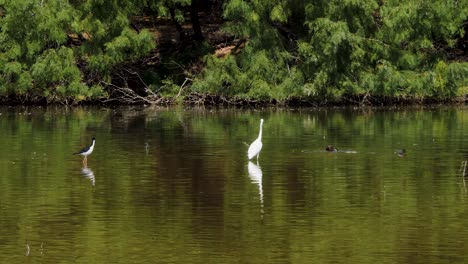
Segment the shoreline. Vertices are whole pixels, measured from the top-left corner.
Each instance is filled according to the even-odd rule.
[[[468,96],[461,96],[450,98],[432,98],[400,97],[358,95],[339,98],[291,98],[280,101],[273,99],[267,99],[263,100],[196,93],[192,93],[185,96],[162,97],[153,95],[146,97],[142,96],[131,101],[119,98],[102,98],[98,99],[77,101],[70,98],[59,100],[51,100],[47,98],[36,98],[33,100],[15,97],[0,97],[0,106],[68,106],[72,107],[79,106],[157,106],[220,107],[256,108],[267,107],[302,107],[306,108],[311,107],[379,107],[402,106],[418,106],[441,105],[465,105],[468,101]]]

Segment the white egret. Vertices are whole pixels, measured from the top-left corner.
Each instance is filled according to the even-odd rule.
[[[248,158],[249,160],[256,156],[257,156],[257,160],[258,162],[259,155],[262,148],[262,144],[261,140],[262,136],[262,128],[264,120],[262,118],[260,121],[260,127],[259,134],[257,138],[250,146],[248,150]]]

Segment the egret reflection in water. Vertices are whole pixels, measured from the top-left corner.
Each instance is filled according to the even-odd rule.
[[[150,154],[149,153],[149,150],[150,146],[148,142],[147,143],[146,141],[144,146],[146,155]]]
[[[262,178],[263,176],[261,168],[257,165],[250,161],[249,160],[248,167],[248,171],[251,182],[258,185],[259,195],[260,204],[261,208],[261,212],[263,213],[263,191]]]
[[[81,170],[81,174],[85,177],[89,179],[91,182],[92,186],[95,186],[95,176],[93,171],[88,167],[83,167]]]

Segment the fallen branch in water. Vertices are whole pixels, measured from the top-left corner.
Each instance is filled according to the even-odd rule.
[[[109,98],[102,100],[102,103],[113,103],[113,102],[125,104],[147,104],[151,105],[160,104],[169,104],[173,102],[166,98],[162,98],[162,97],[152,92],[149,96],[141,96],[131,89],[127,87],[122,87],[112,84],[113,83],[101,82],[110,88],[108,90]]]

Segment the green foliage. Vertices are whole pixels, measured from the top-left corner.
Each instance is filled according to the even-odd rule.
[[[45,90],[56,83],[62,86],[66,86],[75,81],[81,79],[81,73],[77,67],[74,58],[73,49],[62,47],[58,49],[50,49],[38,56],[35,63],[31,67],[31,74],[34,80],[36,89]]]
[[[95,70],[102,72],[109,72],[112,68],[112,66],[122,63],[131,61],[141,57],[149,53],[154,47],[154,42],[151,34],[148,30],[144,30],[139,33],[126,28],[119,35],[105,43],[104,47],[101,51],[89,56],[89,68]]]
[[[120,64],[129,62],[145,55],[155,47],[154,40],[151,34],[145,29],[138,33],[129,28],[129,16],[143,7],[139,4],[128,2],[123,3],[92,1],[44,1],[20,0],[0,2],[0,76],[0,95],[7,95],[33,97],[46,97],[56,101],[72,99],[76,101],[105,96],[105,92],[99,84],[87,81],[85,73],[104,79],[108,79],[113,67]],[[70,45],[72,39],[81,39],[79,45]]]
[[[187,45],[187,50],[161,58],[161,67],[140,69],[150,87],[164,96],[178,96],[181,83],[188,77],[193,80],[193,91],[237,97],[281,101],[289,98],[314,99],[338,99],[348,96],[361,95],[444,99],[464,95],[467,89],[467,62],[453,60],[457,43],[464,35],[464,25],[468,16],[466,1],[437,0],[433,1],[325,0],[312,1],[298,0],[260,0],[254,1],[231,0],[223,2],[223,30],[244,44],[233,49],[232,53],[220,58],[207,54],[212,51],[207,42],[197,47]],[[152,30],[131,26],[137,16],[149,14],[154,17],[175,19],[179,23],[185,20],[185,9],[192,5],[192,0],[97,1],[88,0],[48,1],[25,0],[11,1],[0,0],[0,96],[16,96],[30,98],[48,98],[55,101],[68,100],[78,101],[106,96],[101,83],[111,81],[117,71],[149,54],[156,46]],[[206,64],[201,75],[194,76],[188,68],[202,55]],[[177,63],[177,69],[164,66]]]
[[[284,99],[293,94],[289,94],[294,90],[294,80],[301,79],[300,74],[294,69],[290,70],[288,63],[288,53],[272,49],[269,50],[265,49],[260,52],[254,52],[253,48],[248,46],[241,55],[237,56],[230,55],[224,58],[218,58],[210,55],[207,59],[207,68],[203,80],[196,80],[193,86],[194,91],[207,92],[232,96],[261,99]]]
[[[193,86],[196,90],[228,95],[243,95],[254,98],[263,98],[267,96],[281,100],[292,96],[322,98],[326,97],[339,99],[344,96],[364,94],[380,96],[426,98],[450,98],[461,94],[459,89],[466,87],[467,71],[467,64],[447,61],[446,53],[464,33],[462,25],[468,15],[468,6],[458,1],[439,0],[431,2],[415,0],[403,2],[397,1],[334,0],[309,2],[296,0],[284,1],[259,1],[249,2],[237,0],[231,0],[225,5],[224,14],[229,21],[225,28],[228,33],[248,38],[247,47],[238,54],[219,59],[212,57],[207,58],[207,67],[202,78],[198,79]],[[292,42],[290,37],[293,33],[297,38]]]
[[[297,95],[297,81],[302,79],[302,74],[295,69],[291,53],[285,45],[283,37],[277,30],[274,23],[286,22],[290,13],[287,7],[287,1],[258,1],[250,2],[235,0],[228,2],[224,10],[224,16],[230,20],[225,26],[225,30],[232,34],[248,38],[245,48],[237,55],[229,55],[223,58],[218,58],[214,56],[207,56],[207,65],[203,77],[196,80],[193,85],[193,90],[204,92],[212,92],[225,95],[267,100],[272,99],[283,100],[291,96]]]

